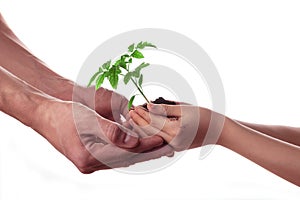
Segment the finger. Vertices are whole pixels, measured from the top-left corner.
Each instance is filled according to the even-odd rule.
[[[149,135],[143,131],[138,125],[137,126],[131,118],[129,121],[129,123],[133,130],[137,133],[142,137],[145,137]]]
[[[124,121],[126,122],[122,122],[122,126],[126,127],[128,129],[132,129],[131,125],[130,125],[129,121]]]
[[[152,126],[160,130],[164,128],[165,124],[167,127],[169,119],[165,117],[163,117],[159,115],[155,115],[151,113],[140,107],[136,107],[135,110],[137,113],[139,115]]]
[[[100,143],[96,143],[90,146],[88,150],[93,157],[105,165],[110,167],[110,163],[120,162],[128,159],[142,152],[148,151],[163,144],[163,142],[162,138],[155,136],[153,137],[149,137],[141,139],[138,147],[131,151],[128,151],[128,149],[123,149],[116,146],[112,144],[109,144],[105,145]]]
[[[147,111],[139,107],[135,107],[135,111],[139,116],[137,116],[133,111],[132,113],[134,122],[138,121],[136,122],[137,125],[141,126],[146,133],[149,133],[149,129],[153,131],[152,127],[156,127],[155,131],[158,135],[159,130],[163,133],[160,133],[164,138],[170,140],[169,136],[167,136],[164,134],[171,135],[168,133],[173,132],[175,126],[176,128],[178,124],[178,118],[180,117],[166,117],[147,112]],[[147,126],[151,125],[150,126],[150,127]]]
[[[150,103],[146,105],[148,106],[147,107],[149,111],[149,112],[160,115],[164,116],[168,116],[179,117],[181,116],[182,108],[182,106],[178,105],[173,105],[159,104],[155,104]]]
[[[98,130],[97,136],[102,139],[109,143],[114,144],[122,148],[135,148],[139,143],[139,138],[137,134],[132,131],[121,125],[102,118],[102,119],[99,120],[99,124],[100,130]]]
[[[136,163],[138,163],[151,160],[160,158],[164,156],[169,156],[174,155],[174,150],[169,145],[165,145],[158,149],[145,153],[141,153],[134,156],[126,160],[120,161],[121,162],[110,163],[109,166],[113,168],[126,167],[127,167]]]
[[[128,120],[129,122],[129,120],[131,116],[130,115],[130,111],[129,111],[125,118],[127,122]]]
[[[145,136],[143,137],[148,136],[152,136],[157,134],[158,133],[157,129],[156,129],[153,127],[149,125],[144,126],[140,126],[137,124],[131,119],[129,122],[134,131],[140,133],[138,134]]]
[[[100,143],[96,143],[91,146],[88,149],[93,158],[97,160],[100,163],[101,163],[106,166],[110,167],[109,164],[109,163],[114,162],[118,162],[121,160],[126,159],[126,155],[128,154],[128,151],[118,147],[113,144],[108,144],[104,145]],[[102,168],[101,164],[97,165]]]
[[[165,132],[162,130],[160,130],[154,127],[149,125],[147,126],[142,126],[144,127],[139,126],[135,123],[133,122],[135,121],[130,121],[131,125],[132,126],[134,130],[139,131],[140,131],[147,134],[147,135],[152,136],[156,135],[162,137],[165,141],[169,142],[172,141],[173,137],[166,132]]]
[[[139,146],[134,149],[131,149],[135,152],[139,153],[143,152],[148,151],[156,147],[157,147],[161,146],[164,142],[162,138],[158,136],[150,136],[152,137],[148,137],[140,138],[140,141]]]
[[[140,106],[136,106],[138,107],[135,107],[134,111],[138,114],[146,121],[149,123],[151,122],[151,119],[149,111],[148,111],[142,107]]]
[[[142,117],[134,110],[133,110],[131,111],[130,112],[130,116],[133,121],[140,126],[144,126],[149,125],[149,122],[148,122]]]

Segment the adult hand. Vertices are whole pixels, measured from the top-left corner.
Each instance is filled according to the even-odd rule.
[[[128,103],[128,100],[122,95],[107,89],[103,88],[99,88],[96,92],[94,86],[86,88],[86,87],[79,86],[75,86],[73,91],[74,91],[72,100],[75,102],[79,102],[83,104],[96,111],[98,114],[107,119],[120,123],[122,122],[121,117],[125,117],[128,113],[129,112],[127,107]]]
[[[97,170],[120,167],[126,167],[135,163],[157,158],[172,153],[172,149],[168,146],[162,146],[164,140],[157,136],[144,138],[140,138],[133,132],[116,123],[110,121],[100,116],[94,111],[78,103],[51,100],[40,107],[38,115],[40,119],[31,125],[34,129],[41,133],[53,146],[75,164],[76,167],[83,173],[91,173]]]
[[[0,42],[1,46],[0,51],[0,65],[13,74],[22,80],[49,95],[62,100],[79,102],[97,111],[101,115],[108,119],[120,122],[120,115],[126,115],[127,109],[125,109],[128,101],[125,97],[108,90],[101,88],[95,92],[94,87],[87,88],[82,86],[78,86],[74,82],[67,79],[52,71],[48,67],[45,63],[32,54],[29,49],[25,46],[9,27],[3,18],[0,12]]]

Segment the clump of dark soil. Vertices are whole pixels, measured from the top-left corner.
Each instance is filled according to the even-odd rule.
[[[150,102],[152,103],[155,104],[165,104],[172,105],[176,105],[176,102],[167,100],[163,99],[165,98],[160,97],[158,98],[155,100]],[[146,103],[141,106],[144,107],[146,110],[147,108],[147,104]]]

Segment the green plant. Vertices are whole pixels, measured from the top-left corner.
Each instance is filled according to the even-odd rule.
[[[128,51],[119,58],[112,64],[111,60],[105,62],[91,78],[88,84],[88,88],[95,81],[95,89],[98,90],[104,82],[105,78],[109,81],[112,88],[116,89],[118,85],[119,81],[119,76],[123,76],[123,80],[126,86],[131,80],[145,100],[149,103],[149,101],[145,95],[142,88],[143,80],[143,75],[140,71],[151,64],[143,62],[137,66],[134,70],[130,70],[130,66],[133,62],[133,59],[141,59],[145,56],[139,51],[147,47],[158,48],[151,43],[142,41],[137,44],[132,44],[128,47]],[[130,98],[128,105],[128,109],[130,109],[137,93]]]

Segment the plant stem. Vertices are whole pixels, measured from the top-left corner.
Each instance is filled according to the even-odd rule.
[[[134,81],[131,77],[131,80],[137,88],[141,94],[147,102],[147,103],[151,103],[150,102],[144,94],[143,92],[136,82],[137,81]]]

